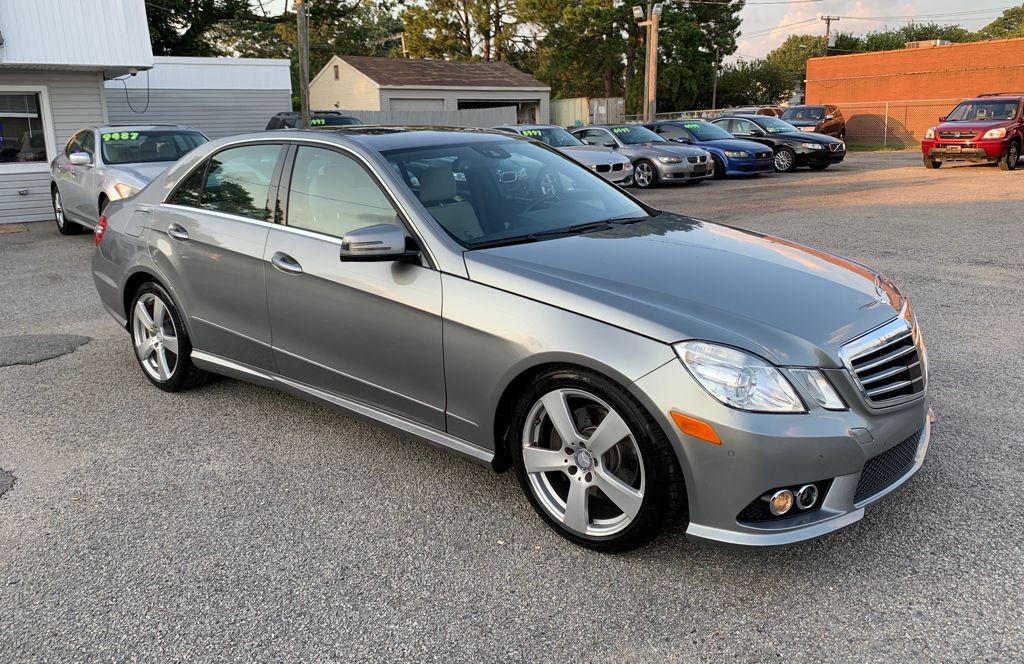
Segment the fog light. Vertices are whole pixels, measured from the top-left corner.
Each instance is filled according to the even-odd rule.
[[[814,506],[817,501],[819,493],[818,488],[811,483],[800,488],[796,495],[796,504],[801,510],[805,510]]]
[[[793,507],[794,501],[794,493],[788,489],[783,489],[774,493],[769,500],[769,504],[770,512],[775,516],[780,516],[785,514]]]

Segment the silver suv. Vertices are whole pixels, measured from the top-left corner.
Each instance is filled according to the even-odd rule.
[[[112,125],[85,128],[75,133],[51,164],[51,197],[58,230],[65,235],[81,232],[83,227],[94,228],[108,202],[133,196],[170,165],[196,147],[209,140],[203,133],[189,127],[174,125]]]
[[[772,547],[820,536],[859,520],[869,506],[910,478],[923,463],[930,437],[925,346],[907,300],[887,279],[863,265],[789,242],[656,210],[546,146],[511,136],[471,131],[355,128],[342,131],[279,131],[215,141],[189,154],[134,198],[112,203],[98,229],[93,274],[102,303],[129,335],[141,371],[159,389],[175,391],[197,386],[211,371],[273,387],[367,419],[500,471],[512,467],[538,515],[558,533],[582,545],[610,551],[635,547],[684,514],[690,539]],[[505,163],[523,164],[530,172],[550,171],[562,184],[557,191],[501,186]]]

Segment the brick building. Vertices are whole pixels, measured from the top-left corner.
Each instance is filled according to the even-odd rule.
[[[810,59],[807,66],[806,99],[808,104],[831,103],[839,106],[847,120],[847,138],[851,143],[909,146],[919,143],[925,131],[963,99],[985,92],[1024,92],[1024,38],[923,48],[897,50]]]

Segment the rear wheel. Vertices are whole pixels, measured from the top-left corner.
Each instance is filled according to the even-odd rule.
[[[680,512],[685,498],[682,475],[670,443],[657,423],[627,392],[597,374],[573,368],[551,370],[535,381],[515,408],[509,441],[517,477],[534,509],[549,526],[565,538],[586,547],[608,551],[630,550],[649,540]]]
[[[643,189],[652,188],[658,184],[658,178],[657,171],[652,162],[645,160],[640,160],[635,164],[634,175],[634,182],[637,187]]]
[[[1019,163],[1021,150],[1020,146],[1015,140],[1009,147],[1006,154],[999,162],[1000,169],[1006,171],[1011,171],[1016,169]]]
[[[775,152],[775,170],[779,172],[792,172],[796,167],[796,156],[794,151],[790,148],[784,146],[779,148]]]
[[[67,219],[65,214],[61,197],[58,189],[55,184],[52,188],[51,197],[56,223],[59,232],[63,235],[71,235],[80,233],[84,230],[82,226]]]
[[[923,159],[924,166],[928,169],[937,169],[941,167],[942,163],[941,161],[932,159],[932,158],[926,155]]]
[[[130,312],[132,339],[137,361],[148,379],[160,389],[171,392],[186,390],[205,382],[210,375],[195,367],[191,360],[192,345],[173,301],[165,290],[154,282],[146,282],[137,290]]]

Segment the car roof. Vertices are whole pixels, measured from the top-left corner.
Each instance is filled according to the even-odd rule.
[[[95,126],[91,128],[101,132],[114,131],[145,131],[165,129],[176,129],[199,132],[198,130],[190,126],[169,123],[165,124],[152,123],[148,124],[112,124]]]
[[[451,144],[455,138],[460,143],[481,143],[503,140],[514,141],[523,139],[510,133],[472,128],[465,128],[418,126],[400,126],[350,125],[324,129],[312,130],[297,129],[288,131],[286,135],[292,138],[307,133],[320,137],[332,134],[355,141],[379,152],[397,149],[406,149]]]
[[[995,101],[997,102],[1001,101],[1005,102],[1010,101],[1019,101],[1024,97],[1024,93],[993,93],[989,94],[981,94],[974,98],[964,100],[970,102]]]
[[[506,124],[502,125],[498,125],[491,128],[494,129],[502,129],[507,128],[520,130],[527,129],[540,129],[561,128],[556,125],[546,124]]]

